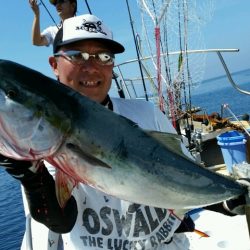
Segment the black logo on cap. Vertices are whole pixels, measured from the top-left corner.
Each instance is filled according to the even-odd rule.
[[[77,30],[86,30],[87,32],[96,33],[101,33],[105,35],[107,35],[102,29],[101,24],[102,26],[102,22],[101,21],[93,22],[89,22],[84,19],[83,20],[83,24],[81,26],[77,26],[76,29]]]

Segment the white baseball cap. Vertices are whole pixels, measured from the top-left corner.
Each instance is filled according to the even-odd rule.
[[[125,50],[123,46],[119,43],[113,40],[113,35],[111,30],[97,17],[89,14],[84,15],[76,16],[66,19],[63,23],[63,27],[58,31],[56,36],[54,40],[53,48],[53,52],[56,53],[60,46],[83,40],[98,40],[105,44],[113,53],[121,53]]]

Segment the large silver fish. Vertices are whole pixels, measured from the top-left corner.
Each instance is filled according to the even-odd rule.
[[[230,179],[214,173],[198,165],[183,154],[180,148],[180,142],[177,136],[163,133],[142,131],[136,124],[125,118],[116,114],[97,103],[92,101],[69,88],[35,71],[23,66],[9,61],[0,60],[0,153],[6,156],[22,160],[32,160],[45,159],[59,169],[57,176],[57,182],[59,202],[63,206],[68,197],[73,186],[78,182],[83,182],[106,193],[128,201],[157,207],[175,209],[189,209],[219,202],[226,199],[246,193],[245,188]]]

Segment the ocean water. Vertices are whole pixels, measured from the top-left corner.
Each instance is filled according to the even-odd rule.
[[[0,250],[18,250],[20,247],[25,228],[25,220],[21,196],[20,185],[18,182],[11,177],[0,167],[0,241]],[[208,114],[214,112],[220,112],[221,106],[223,104],[228,104],[235,115],[240,115],[246,113],[250,114],[250,96],[240,93],[232,87],[225,76],[219,77],[207,80],[202,83],[196,88],[192,90],[192,104],[203,108]],[[250,91],[250,69],[249,69],[232,74],[234,81],[238,83],[241,88]]]
[[[13,178],[9,175],[0,167],[0,250],[16,250],[20,249],[21,244],[25,228],[25,218],[23,210],[22,200],[21,195],[20,184]]]
[[[207,80],[203,82],[197,87],[192,90],[192,96],[191,101],[193,106],[200,107],[206,112],[209,114],[213,112],[221,113],[221,108],[223,104],[227,104],[233,113],[237,116],[239,116],[246,113],[250,115],[250,95],[248,95],[241,93],[233,87],[225,75],[223,76]],[[242,89],[250,92],[250,69],[239,71],[231,75],[235,83]],[[224,109],[224,117],[230,117],[230,114],[227,109]]]

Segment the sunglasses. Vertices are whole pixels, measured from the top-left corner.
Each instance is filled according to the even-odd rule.
[[[51,3],[55,5],[58,4],[62,4],[69,1],[70,0],[50,0]]]
[[[92,57],[94,61],[95,62],[100,65],[111,65],[114,63],[114,59],[115,57],[113,53],[107,52],[102,52],[94,54],[90,54],[86,52],[83,52],[74,50],[70,50],[68,51],[61,51],[57,53],[54,54],[55,57],[61,56],[73,63],[73,64],[82,65]]]

